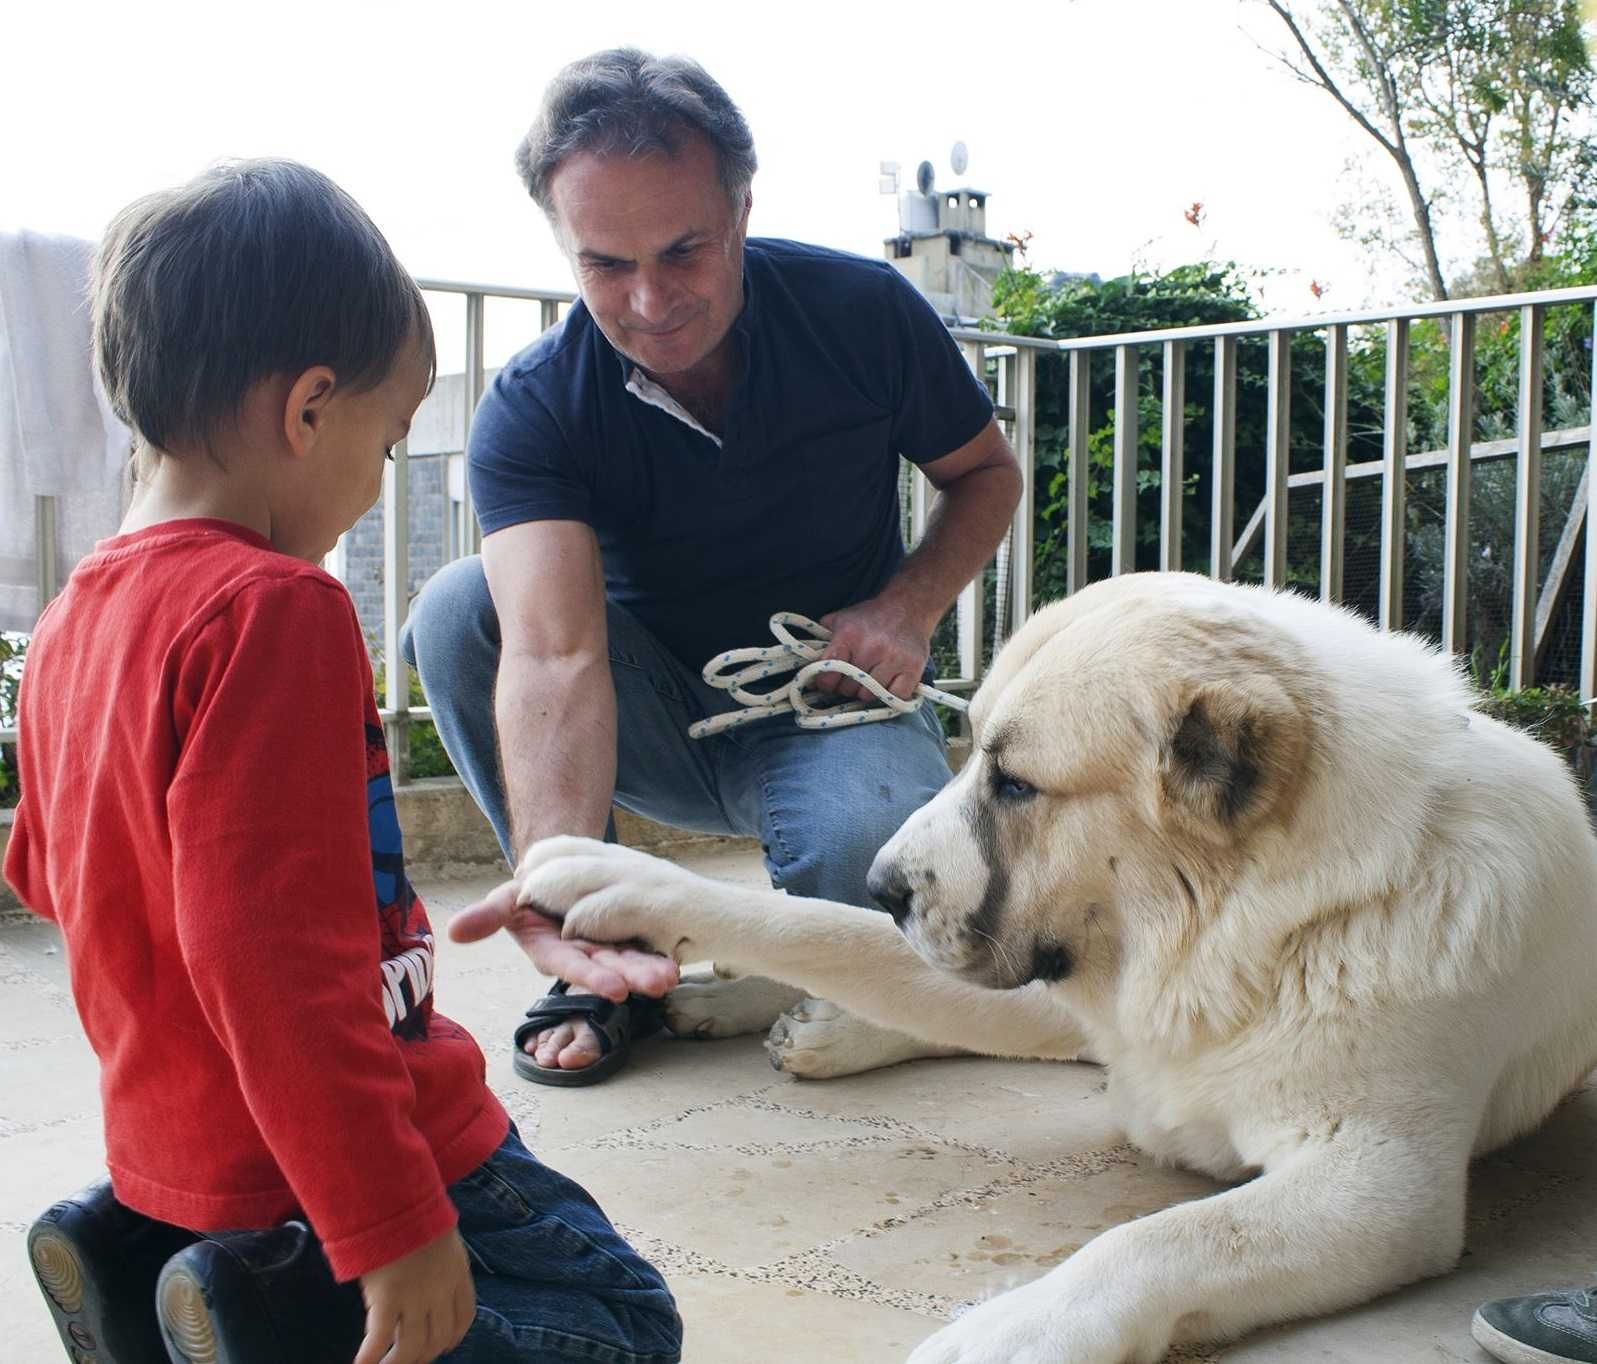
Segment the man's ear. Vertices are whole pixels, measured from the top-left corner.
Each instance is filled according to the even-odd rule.
[[[284,435],[293,454],[299,456],[309,453],[321,432],[328,403],[336,390],[336,377],[333,370],[326,366],[314,366],[301,374],[289,388],[283,411]]]
[[[1300,773],[1307,740],[1303,718],[1282,686],[1274,679],[1262,674],[1229,681],[1203,684],[1188,695],[1172,717],[1160,758],[1160,782],[1165,798],[1230,832],[1251,825],[1271,810]]]

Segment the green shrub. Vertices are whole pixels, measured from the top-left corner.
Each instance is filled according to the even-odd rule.
[[[0,632],[0,728],[12,728],[16,723],[18,694],[22,669],[29,636],[21,634]],[[15,752],[13,745],[0,745],[0,809],[15,807],[20,797]]]
[[[1589,709],[1574,690],[1560,685],[1516,691],[1493,689],[1483,694],[1478,707],[1483,713],[1528,732],[1557,750],[1572,767],[1585,790],[1590,790],[1593,761],[1593,724]]]
[[[410,777],[418,778],[456,775],[455,771],[446,754],[433,722],[419,721],[409,725]],[[386,703],[386,666],[380,650],[372,643],[370,650],[373,662],[375,696],[380,707]],[[420,680],[408,667],[408,705],[425,706],[427,702]]]

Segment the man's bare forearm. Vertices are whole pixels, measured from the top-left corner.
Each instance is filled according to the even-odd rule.
[[[616,702],[608,660],[604,656],[570,655],[545,659],[507,652],[501,659],[495,696],[495,712],[507,806],[516,858],[535,841],[558,833],[603,838],[613,798],[616,767]]]
[[[992,556],[1008,528],[1022,490],[1021,474],[1015,465],[998,463],[973,470],[943,490],[932,509],[924,536],[878,597],[896,604],[929,636],[961,591]]]

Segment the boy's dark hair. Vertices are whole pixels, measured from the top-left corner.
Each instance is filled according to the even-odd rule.
[[[161,450],[206,443],[218,426],[234,416],[251,386],[264,378],[326,364],[344,388],[360,392],[384,381],[409,336],[415,334],[436,366],[431,320],[419,289],[370,219],[349,195],[318,171],[290,161],[261,159],[219,163],[186,185],[147,196],[127,207],[112,222],[96,256],[92,283],[93,353],[112,407],[145,444]]]
[[[702,134],[716,151],[721,184],[734,204],[741,204],[757,168],[752,136],[743,115],[724,90],[697,62],[682,56],[656,57],[635,48],[617,48],[594,54],[563,67],[547,87],[538,116],[516,151],[516,168],[532,199],[550,215],[549,180],[560,164],[574,153],[620,154],[637,158],[654,152],[675,156],[684,134]]]

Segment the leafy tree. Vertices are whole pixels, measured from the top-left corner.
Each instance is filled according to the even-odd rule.
[[[1287,28],[1294,52],[1281,58],[1299,78],[1328,92],[1392,159],[1404,188],[1427,290],[1436,300],[1449,297],[1438,236],[1438,208],[1457,169],[1466,169],[1476,188],[1484,281],[1462,280],[1466,292],[1478,283],[1504,293],[1515,286],[1519,267],[1538,264],[1555,229],[1565,216],[1589,200],[1597,167],[1591,144],[1593,71],[1583,39],[1579,0],[1318,0],[1264,0]],[[1401,243],[1387,238],[1376,215],[1365,213],[1361,237],[1367,244],[1402,251]],[[1523,218],[1502,212],[1498,189],[1512,185],[1523,203]]]

